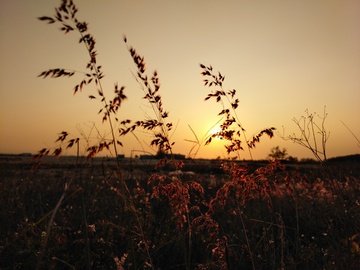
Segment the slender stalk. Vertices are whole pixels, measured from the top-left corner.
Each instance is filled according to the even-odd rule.
[[[64,189],[62,194],[55,207],[49,220],[46,232],[46,236],[40,252],[40,256],[37,264],[36,269],[37,270],[41,269],[42,262],[45,255],[46,251],[47,244],[50,236],[51,231],[54,221],[56,215],[66,195],[68,189],[72,182],[72,178],[69,182],[70,183],[65,183]]]
[[[340,120],[340,121],[346,128],[353,136],[357,142],[358,144],[359,149],[360,147],[360,141],[357,137],[351,130],[344,122]]]
[[[237,114],[236,110],[231,106],[231,110],[232,110],[235,116],[237,122],[242,131],[242,133],[244,137],[246,144],[250,157],[251,160],[253,160],[253,158],[252,154],[251,149],[248,143],[249,142],[247,138],[245,128],[244,130],[242,123],[241,125],[240,119]],[[229,98],[227,94],[226,97],[227,99],[229,104],[231,104],[231,100],[230,102]]]
[[[244,234],[246,241],[249,252],[250,257],[251,261],[252,269],[254,270],[256,269],[253,257],[253,253],[251,249],[250,242],[247,234],[246,227],[246,226],[243,219],[242,212],[242,211],[238,202],[237,200],[238,211],[240,219],[244,233]]]

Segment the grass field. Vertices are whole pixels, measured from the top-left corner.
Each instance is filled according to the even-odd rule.
[[[105,158],[84,159],[73,157],[46,157],[38,170],[32,172],[33,160],[27,156],[11,156],[1,155],[0,160],[1,192],[0,269],[220,269],[358,269],[360,258],[359,242],[360,238],[360,156],[345,159],[329,160],[324,171],[318,164],[253,162],[233,162],[217,160],[184,160],[181,171],[173,172],[168,164],[156,169],[157,160],[122,159],[120,163],[123,169],[120,176],[113,159]],[[120,177],[126,181],[131,196],[125,200],[121,195],[119,181]],[[55,210],[53,222],[49,222]]]
[[[127,100],[125,88],[116,82],[110,95],[98,57],[96,40],[88,28],[88,23],[77,18],[78,9],[72,0],[62,0],[54,15],[37,17],[44,23],[57,25],[59,30],[68,36],[73,31],[89,56],[83,70],[63,68],[51,68],[39,73],[39,78],[83,78],[70,88],[73,94],[85,94],[82,88],[92,88],[89,97],[98,116],[88,133],[77,127],[78,134],[62,130],[52,146],[42,149],[34,155],[0,155],[0,269],[117,269],[194,269],[198,270],[213,269],[339,269],[354,270],[360,267],[360,155],[328,159],[326,144],[330,134],[325,125],[327,116],[326,107],[321,115],[306,110],[305,115],[293,120],[300,134],[281,138],[296,143],[314,156],[317,161],[299,162],[294,158],[287,157],[286,149],[274,148],[270,156],[274,161],[238,161],[243,150],[253,159],[252,151],[263,137],[273,138],[277,132],[274,126],[265,126],[249,137],[237,111],[241,100],[236,89],[224,86],[225,76],[210,65],[199,64],[203,84],[207,91],[203,100],[215,103],[218,112],[213,117],[206,115],[207,120],[215,124],[201,137],[189,126],[194,139],[187,141],[193,144],[188,156],[196,157],[200,148],[219,138],[223,139],[226,152],[235,158],[223,160],[176,159],[182,155],[175,155],[173,136],[177,125],[172,123],[162,97],[161,85],[157,70],[148,72],[145,60],[124,36],[123,41],[137,70],[131,72],[143,95],[142,101],[148,109],[140,119],[120,106]],[[148,145],[160,159],[121,158],[123,137],[132,135],[144,151]],[[79,106],[71,116],[84,114],[83,107]],[[66,150],[78,154],[73,157],[61,156]],[[116,158],[98,157],[111,152]],[[261,103],[255,100],[254,108],[261,108]],[[98,119],[105,125],[97,128]],[[196,114],[200,107],[196,107],[192,114]],[[138,119],[122,118],[129,115]],[[212,133],[217,124],[220,129]],[[174,74],[183,81],[181,74]],[[175,63],[169,62],[171,70]],[[186,100],[194,98],[189,95]]]

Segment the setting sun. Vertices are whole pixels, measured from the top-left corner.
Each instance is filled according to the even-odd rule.
[[[218,124],[212,128],[209,132],[209,135],[212,136],[213,139],[223,140],[223,138],[220,134],[220,136],[216,134],[219,134],[221,132],[221,128],[219,124]]]

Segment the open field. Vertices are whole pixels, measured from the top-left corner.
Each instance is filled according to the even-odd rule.
[[[123,169],[120,177],[112,159],[96,158],[87,162],[81,158],[76,165],[76,157],[45,158],[42,165],[36,171],[32,171],[33,160],[26,156],[2,156],[0,158],[1,183],[1,204],[0,269],[143,269],[152,267],[157,269],[357,269],[360,262],[359,240],[360,226],[360,173],[359,158],[330,161],[325,171],[316,164],[272,164],[264,162],[229,162],[217,160],[185,160],[185,165],[176,173],[170,170],[169,164],[155,170],[156,160],[119,160]],[[119,179],[125,179],[129,192],[125,201],[120,190]]]
[[[357,19],[339,5],[330,6],[324,11],[321,5],[299,9],[299,4],[282,6],[239,5],[209,5],[183,6],[182,0],[168,5],[149,3],[103,5],[93,6],[86,1],[78,1],[94,24],[83,20],[73,0],[62,0],[50,16],[36,13],[48,9],[44,1],[19,9],[17,5],[6,5],[8,50],[14,52],[16,46],[20,53],[10,54],[4,78],[8,81],[4,111],[11,111],[11,117],[5,117],[3,151],[15,152],[22,148],[33,153],[35,145],[47,145],[35,154],[0,155],[0,270],[25,269],[131,269],[172,270],[299,269],[360,269],[360,154],[328,160],[328,153],[353,153],[358,150],[338,125],[338,118],[360,147],[356,119],[358,85],[345,83],[356,82],[344,66],[356,74],[354,51],[349,50],[349,41],[355,49],[358,39],[344,39],[357,31]],[[302,148],[296,155],[312,154],[315,160],[301,160],[289,155],[286,148],[273,147],[267,157],[273,160],[253,161],[236,161],[245,155],[250,160],[265,156],[265,152],[253,152],[259,143],[277,136]],[[31,22],[36,18],[61,32],[85,49],[83,54]],[[202,147],[211,144],[215,147],[200,153],[204,157],[217,156],[220,145],[230,158],[226,160],[185,159],[184,154],[173,154],[189,148],[187,156],[198,157]],[[160,64],[153,71],[136,46],[141,46],[152,61],[159,58]],[[289,128],[286,119],[304,105],[308,107],[302,115],[291,119],[296,128]],[[54,83],[35,83],[32,79],[36,69],[38,78],[67,79]],[[124,56],[119,48],[119,33],[124,33],[122,39],[128,55]],[[210,14],[224,14],[226,19],[212,23]],[[202,60],[210,61],[225,70],[231,79]],[[200,78],[192,77],[194,63],[199,63]],[[77,101],[71,102],[61,92],[77,94]],[[322,111],[314,110],[319,103],[332,105],[328,111],[325,105]],[[327,151],[330,129],[332,134],[331,151]],[[123,158],[130,152],[143,158]],[[335,117],[327,126],[328,112]],[[198,91],[200,79],[206,92]],[[93,33],[105,40],[98,43]],[[57,138],[50,139],[56,128]],[[14,54],[22,61],[14,62]],[[77,156],[61,156],[67,152]],[[117,158],[100,157],[107,154]],[[235,10],[237,16],[228,16]],[[205,101],[210,107],[197,102]]]

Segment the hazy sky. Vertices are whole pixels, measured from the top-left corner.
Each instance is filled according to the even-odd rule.
[[[222,108],[212,101],[203,102],[210,89],[203,86],[199,63],[212,66],[226,76],[224,89],[236,89],[240,101],[238,115],[249,137],[263,128],[274,126],[282,133],[283,125],[286,134],[299,133],[291,118],[303,116],[305,110],[321,113],[326,105],[328,114],[325,126],[330,133],[327,150],[329,157],[359,153],[360,149],[355,139],[341,121],[360,139],[360,1],[341,0],[335,1],[321,0],[290,1],[286,0],[240,1],[184,0],[180,1],[114,0],[99,1],[91,0],[74,1],[79,10],[78,18],[89,22],[89,30],[97,39],[98,62],[103,68],[105,75],[103,82],[107,95],[111,97],[115,81],[124,86],[128,99],[121,109],[119,118],[124,119],[140,120],[153,113],[142,97],[143,93],[131,73],[136,70],[123,41],[123,35],[127,35],[128,41],[145,59],[149,73],[156,69],[160,78],[164,108],[170,112],[169,120],[177,127],[170,138],[175,141],[174,152],[188,154],[193,144],[186,141],[195,139],[189,124],[200,139],[217,120],[217,114]],[[53,147],[58,133],[65,130],[76,136],[84,136],[96,142],[97,133],[91,128],[94,122],[101,135],[106,135],[109,131],[108,125],[101,125],[101,116],[97,114],[102,105],[87,98],[96,89],[92,85],[73,97],[72,89],[83,77],[52,79],[36,78],[41,72],[50,68],[64,68],[84,70],[88,60],[84,46],[78,43],[79,37],[76,32],[66,35],[58,31],[58,25],[48,25],[35,19],[43,15],[51,16],[61,1],[39,0],[1,0],[0,5],[0,129],[0,153],[34,153],[44,147]],[[278,145],[287,149],[290,155],[301,158],[312,156],[307,150],[277,137],[273,140],[263,137],[252,155],[257,159],[265,158],[272,148]],[[128,156],[131,150],[151,150],[148,145],[151,139],[151,135],[138,132],[142,148],[132,135],[121,139],[125,146],[119,151]],[[216,141],[212,146],[201,146],[198,157],[227,157],[220,141]],[[241,157],[249,158],[245,151]]]

